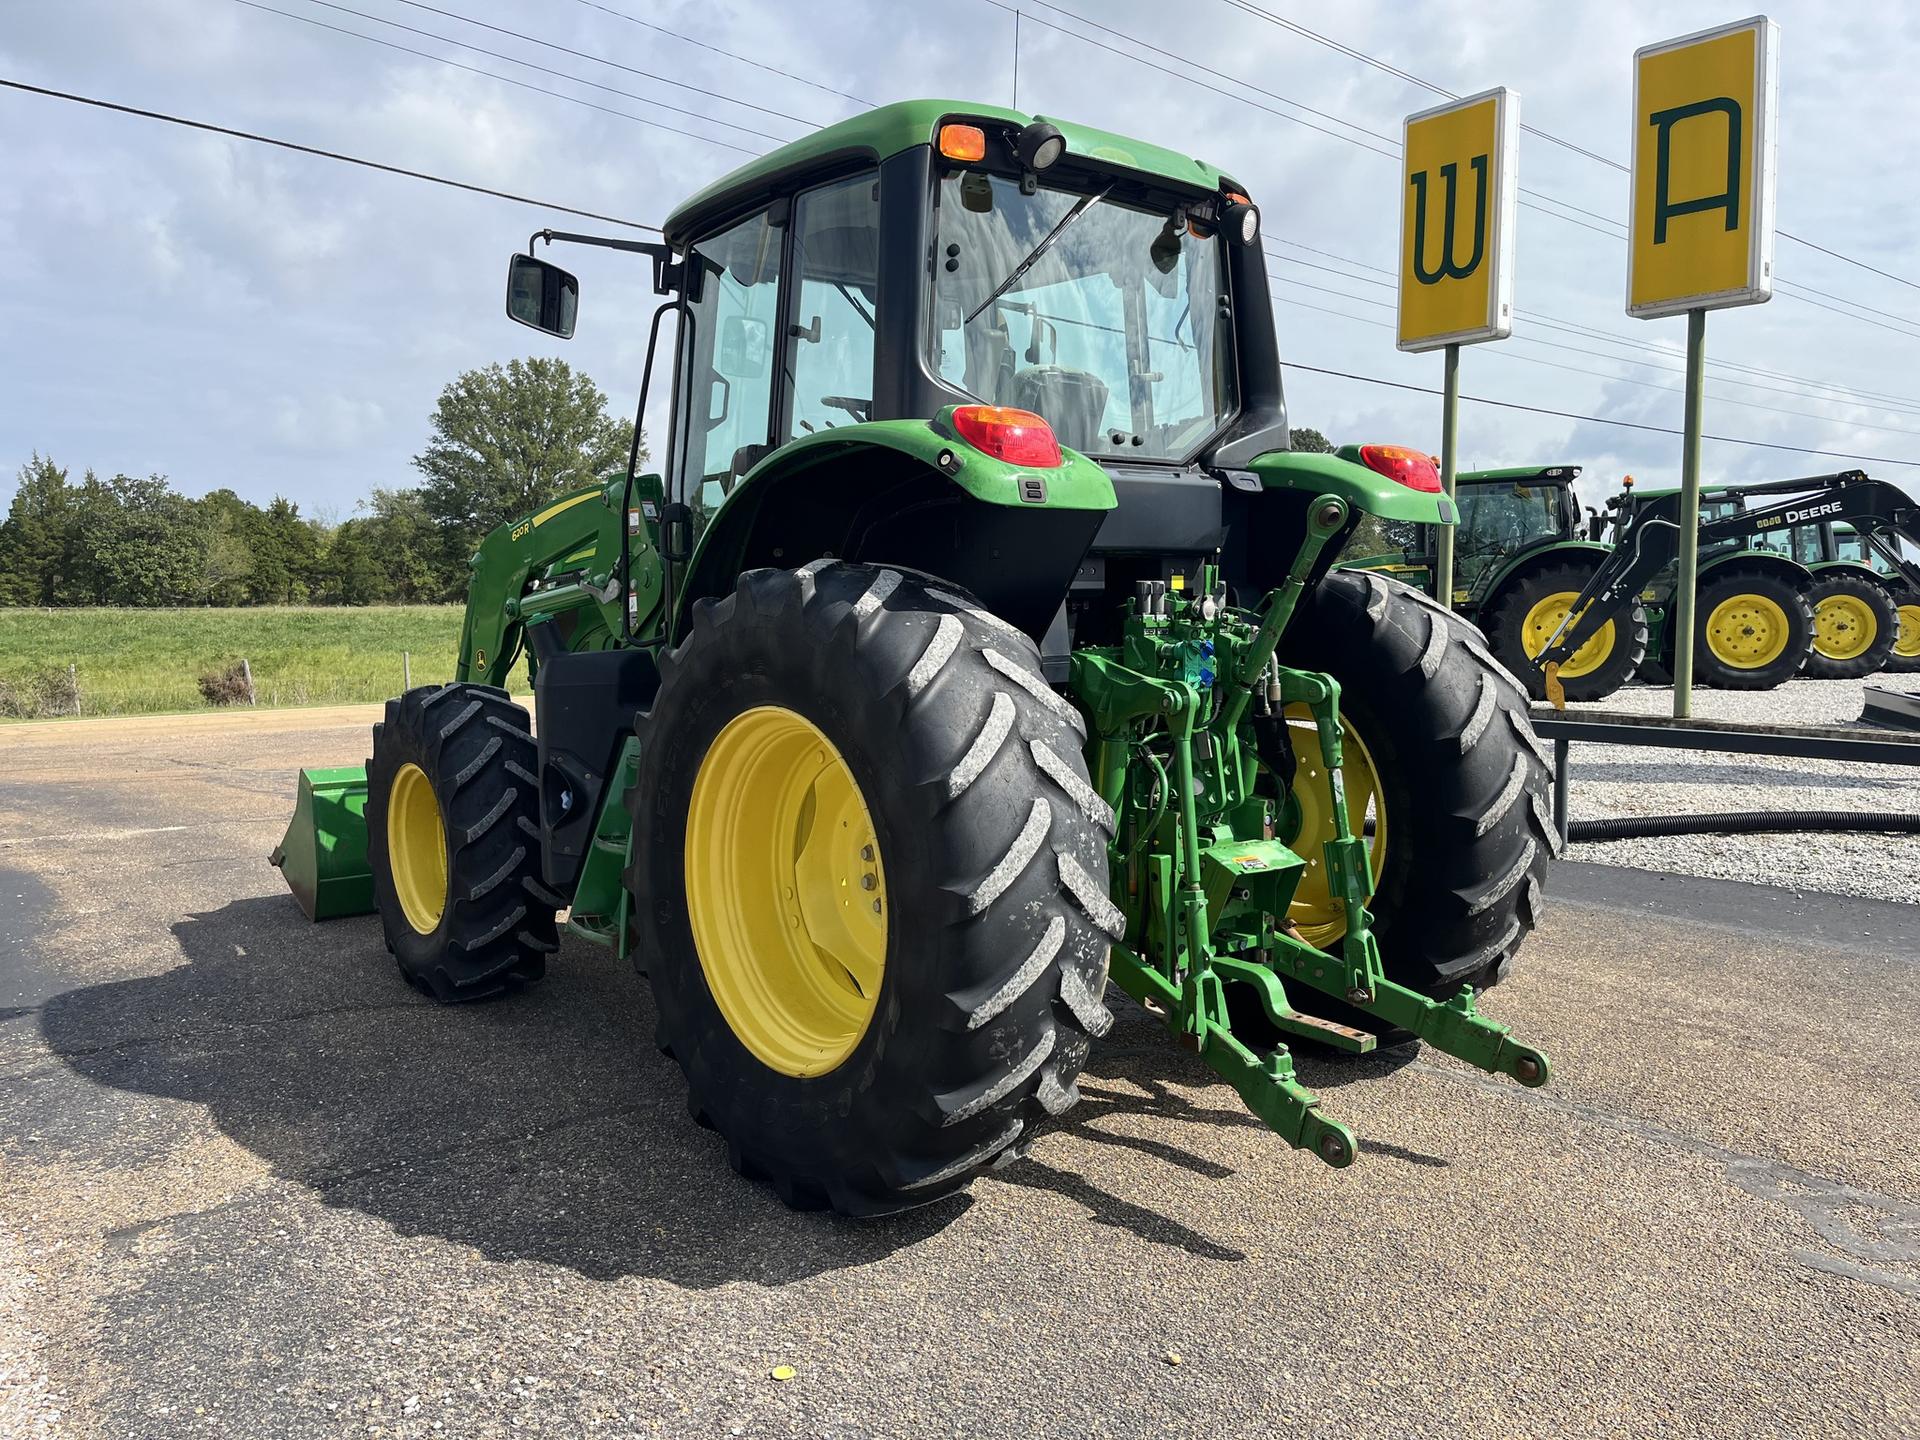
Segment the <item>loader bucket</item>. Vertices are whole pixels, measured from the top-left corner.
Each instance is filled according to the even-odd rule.
[[[310,921],[371,913],[374,909],[364,813],[367,795],[366,773],[362,766],[302,769],[295,812],[283,840],[270,856]]]

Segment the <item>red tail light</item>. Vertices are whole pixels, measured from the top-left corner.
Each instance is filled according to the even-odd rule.
[[[952,413],[952,421],[960,436],[976,449],[1009,464],[1042,468],[1058,467],[1062,462],[1062,454],[1058,443],[1046,420],[1033,412],[1017,408],[972,405],[956,407]]]
[[[1364,445],[1360,451],[1361,459],[1366,466],[1413,490],[1428,493],[1442,493],[1442,485],[1437,464],[1433,457],[1407,447],[1392,445]]]

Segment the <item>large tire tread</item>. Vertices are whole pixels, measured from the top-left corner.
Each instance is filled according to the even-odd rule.
[[[498,687],[458,683],[416,688],[387,702],[383,721],[374,726],[366,813],[370,869],[387,947],[408,984],[445,1004],[490,998],[543,978],[547,956],[558,949],[556,912],[562,904],[542,882],[536,782],[537,755],[526,711]],[[431,937],[414,931],[395,895],[387,849],[387,804],[395,774],[405,763],[417,764],[429,778],[441,809],[448,853],[448,892],[440,926]]]
[[[722,1136],[735,1171],[768,1182],[787,1205],[872,1216],[938,1200],[966,1186],[978,1171],[1019,1155],[1037,1123],[1072,1106],[1091,1040],[1113,1023],[1104,1002],[1108,949],[1119,923],[1106,890],[1106,846],[1114,819],[1086,779],[1080,715],[1046,684],[1033,642],[952,589],[902,570],[823,560],[797,570],[746,571],[731,595],[696,605],[688,638],[662,657],[662,690],[639,724],[641,772],[629,799],[637,835],[649,837],[629,872],[636,951],[656,992],[662,1044],[686,1073],[690,1111]],[[880,832],[894,915],[878,1012],[850,1057],[828,1074],[802,1080],[764,1067],[734,1036],[708,992],[686,918],[682,873],[686,799],[711,736],[735,713],[765,703],[788,703],[826,731],[852,767]]]

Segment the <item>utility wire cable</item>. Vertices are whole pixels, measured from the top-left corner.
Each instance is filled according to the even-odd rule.
[[[632,67],[621,62],[553,42],[416,0],[394,0],[399,4],[438,15],[528,43],[620,70],[648,79],[812,128],[818,128],[818,121],[761,105],[719,92]]]
[[[576,4],[601,12],[630,24],[651,30],[705,50],[791,80],[817,90],[864,105],[875,104],[872,100],[821,83],[794,72],[753,59],[635,16],[595,0],[575,0]]]
[[[259,11],[272,14],[372,44],[421,58],[459,70],[554,98],[643,125],[661,129],[670,133],[698,140],[750,156],[761,152],[714,137],[706,136],[578,97],[436,54],[341,26],[316,18],[279,9],[256,0],[234,0],[234,3]],[[733,129],[745,129],[664,104],[662,108]],[[590,85],[595,83],[537,66],[531,68],[560,76],[578,83]],[[660,103],[628,92],[615,90],[611,92],[652,104]],[[507,56],[498,56],[512,63],[527,64]],[[782,144],[781,137],[768,135],[767,138]],[[326,3],[326,0],[312,0],[312,3]],[[445,43],[458,44],[462,42],[449,40]],[[750,134],[761,134],[765,132],[746,131]],[[346,7],[328,6],[339,10]],[[611,87],[595,86],[601,90]]]
[[[1683,434],[1680,429],[1494,399],[1462,393],[1458,398],[1463,401],[1523,412],[1633,430],[1676,436]],[[1702,440],[1875,464],[1911,467],[1920,465],[1920,461],[1851,453],[1715,434],[1702,434]],[[1281,367],[1345,380],[1431,396],[1443,395],[1440,389],[1283,359]]]
[[[1920,430],[1848,419],[1719,394],[1711,395],[1718,403],[1882,433],[1920,437]],[[1591,370],[1531,355],[1515,354],[1500,346],[1488,352],[1494,358],[1525,363],[1620,384],[1675,394],[1684,394],[1684,387]],[[1392,309],[1387,303],[1269,274],[1279,283],[1293,289],[1304,289],[1360,303]],[[1388,321],[1348,314],[1343,317],[1355,322],[1389,330],[1397,328]],[[1573,348],[1513,335],[1508,342],[1562,350]],[[1597,356],[1621,364],[1638,364],[1609,356]],[[1720,380],[1716,383],[1738,385],[1746,382]],[[1584,355],[1598,352],[1575,351]]]
[[[525,205],[653,233],[663,233],[659,226],[556,203],[278,138],[231,128],[203,121],[0,77],[0,87],[256,143]]]

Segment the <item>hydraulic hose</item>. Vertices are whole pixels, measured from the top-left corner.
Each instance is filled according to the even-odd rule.
[[[1796,812],[1774,811],[1608,818],[1570,821],[1569,841],[1608,841],[1702,834],[1835,833],[1920,834],[1920,813],[1865,813],[1829,810]]]

